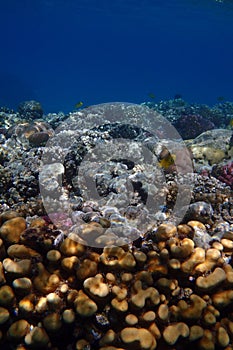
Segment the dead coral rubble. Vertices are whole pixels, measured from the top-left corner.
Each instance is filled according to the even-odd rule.
[[[152,233],[133,246],[107,246],[103,249],[87,247],[69,237],[54,246],[57,233],[55,229],[48,230],[48,223],[37,218],[33,219],[28,227],[24,218],[15,212],[11,211],[0,214],[0,348],[5,349],[11,348],[28,350],[41,348],[54,350],[67,349],[76,349],[129,350],[133,348],[145,350],[162,349],[168,350],[189,348],[202,350],[219,349],[229,350],[233,348],[233,269],[231,265],[231,258],[233,251],[233,232],[227,232],[218,240],[209,240],[209,247],[199,247],[193,238],[196,230],[207,230],[203,223],[194,220],[178,226],[163,223]]]

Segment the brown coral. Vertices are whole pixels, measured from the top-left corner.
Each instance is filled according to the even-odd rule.
[[[142,308],[144,307],[147,300],[153,305],[158,305],[160,302],[160,297],[159,293],[156,288],[150,287],[144,290],[142,287],[142,282],[138,280],[138,281],[135,282],[132,289],[132,295],[130,301],[133,306],[138,308]]]
[[[126,251],[122,248],[117,246],[112,246],[110,247],[105,247],[102,254],[100,256],[100,261],[105,265],[112,268],[133,269],[131,268],[135,267],[136,263],[135,259],[132,253],[128,251]]]
[[[75,300],[74,303],[75,308],[77,313],[81,316],[85,317],[89,317],[93,315],[97,310],[98,308],[95,302],[92,300],[81,290],[82,291],[79,291],[78,295]]]
[[[84,347],[104,349],[154,349],[162,347],[166,349],[181,348],[192,342],[200,350],[214,349],[215,343],[220,348],[228,349],[232,345],[233,327],[231,320],[231,307],[233,300],[233,268],[228,262],[233,252],[229,243],[223,240],[231,241],[230,233],[226,233],[221,242],[213,241],[208,249],[197,247],[192,239],[192,235],[197,226],[203,228],[199,222],[191,222],[177,226],[163,223],[149,236],[152,240],[148,241],[146,236],[129,246],[108,246],[103,249],[86,247],[73,239],[72,234],[58,245],[54,246],[53,229],[46,227],[45,221],[34,219],[30,228],[23,231],[17,243],[1,238],[0,245],[0,323],[3,330],[0,334],[0,346],[5,346],[4,339],[15,343],[18,349],[45,348],[56,347],[60,350],[59,339],[63,331],[67,332],[72,340],[65,340],[65,346],[71,346],[71,341],[78,350]],[[13,213],[6,215],[0,215],[2,226],[9,221],[20,218]],[[96,224],[84,225],[86,230],[96,230],[97,239],[103,228]],[[28,323],[23,322],[19,323],[19,334],[13,329],[19,320],[17,315]],[[17,334],[13,338],[13,331]]]
[[[226,275],[223,269],[217,267],[213,272],[206,277],[203,277],[201,276],[197,278],[196,283],[197,287],[202,291],[207,293],[214,289],[220,285],[225,281],[226,277]]]
[[[94,277],[90,277],[85,280],[83,284],[85,290],[89,293],[94,297],[99,297],[103,298],[107,296],[109,293],[109,288],[107,284],[105,283],[104,282],[103,276],[100,274],[98,274]]]
[[[147,330],[143,328],[139,328],[127,327],[121,331],[120,336],[123,342],[126,346],[130,346],[132,347],[135,343],[139,345],[141,350],[153,350],[156,348],[157,344],[156,340],[151,333]]]
[[[166,327],[163,333],[163,337],[167,344],[172,345],[174,345],[177,341],[179,337],[181,337],[185,338],[189,336],[189,328],[185,323],[181,322],[177,323],[175,323],[170,325]]]

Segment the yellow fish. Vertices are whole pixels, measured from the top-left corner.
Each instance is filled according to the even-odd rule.
[[[76,103],[74,107],[77,109],[82,107],[83,105],[83,103],[84,102],[80,101]]]
[[[170,153],[168,156],[164,158],[159,161],[159,166],[165,169],[167,169],[172,165],[175,163],[176,155],[174,154],[170,155]]]
[[[159,163],[158,161],[159,166],[166,170],[171,166],[174,165],[176,159],[176,155],[169,152],[166,147],[163,147],[162,151],[159,156]]]
[[[229,127],[232,128],[233,128],[233,119],[231,119],[229,123]]]

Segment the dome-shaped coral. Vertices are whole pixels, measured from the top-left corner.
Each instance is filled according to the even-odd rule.
[[[202,133],[208,130],[214,129],[215,125],[210,121],[202,116],[198,114],[193,114],[191,115],[182,115],[179,119],[175,121],[174,125],[177,130],[180,134],[183,139],[192,139],[196,137]]]

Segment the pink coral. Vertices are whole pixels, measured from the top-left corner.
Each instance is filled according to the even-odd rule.
[[[233,190],[233,161],[232,161],[227,164],[220,167],[218,166],[213,168],[212,174],[216,177],[221,181],[225,183],[231,187]]]

